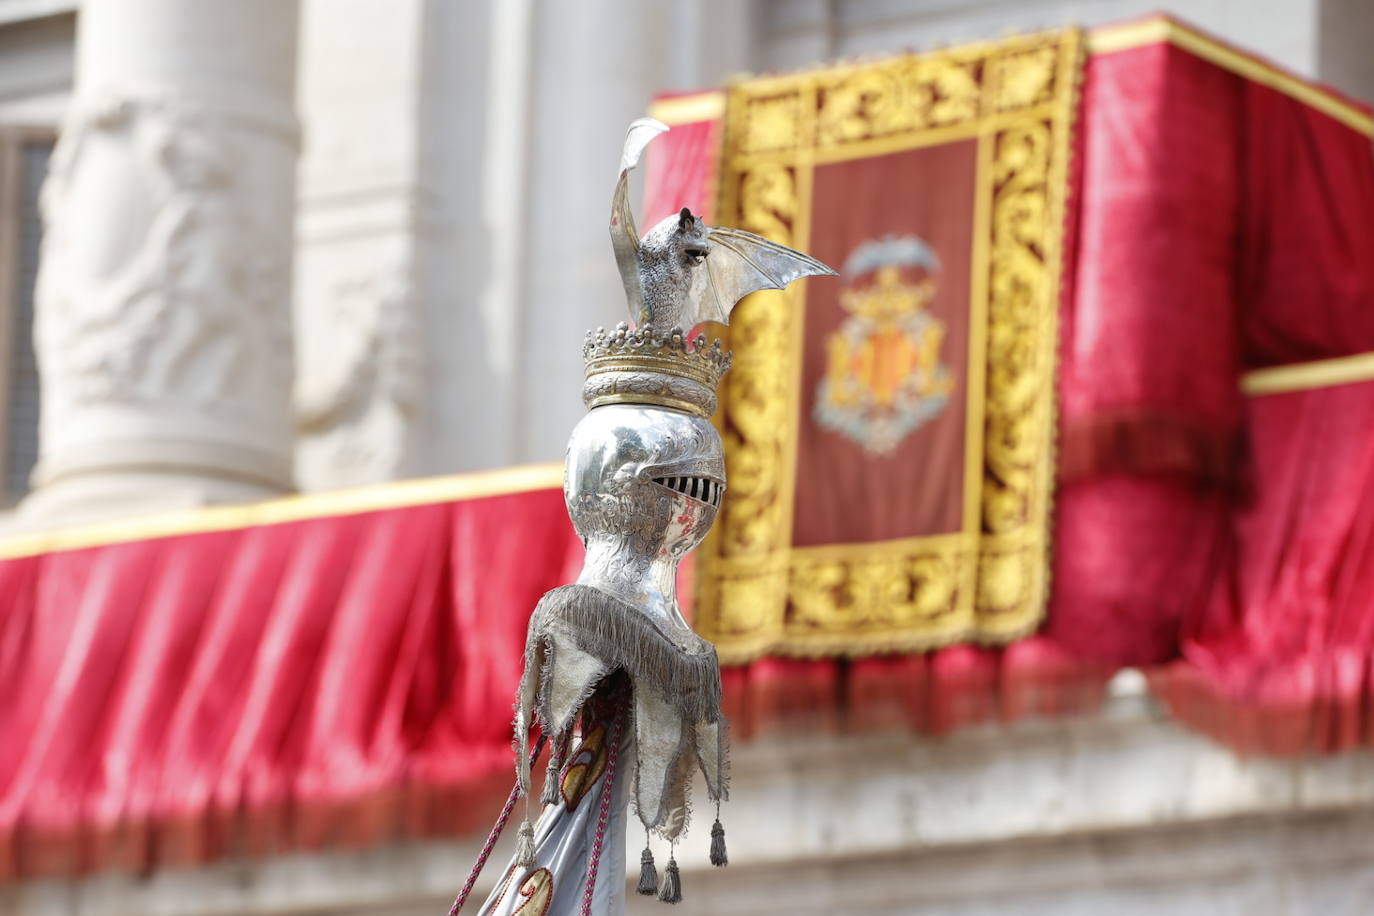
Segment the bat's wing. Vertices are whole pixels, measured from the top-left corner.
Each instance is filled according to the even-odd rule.
[[[728,324],[730,312],[737,302],[751,292],[766,289],[782,289],[797,279],[809,276],[835,276],[836,272],[821,262],[803,253],[742,230],[713,226],[707,234],[713,246],[705,261],[708,283],[696,321],[710,320]]]
[[[610,229],[613,247],[632,319],[639,322],[643,304],[638,261],[639,241],[629,200],[628,183],[629,172],[636,167],[645,148],[658,135],[669,130],[667,126],[653,118],[642,118],[630,123],[623,146],[619,176],[614,193]]]

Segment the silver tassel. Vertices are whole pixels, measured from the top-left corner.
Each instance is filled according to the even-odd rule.
[[[711,829],[711,840],[709,857],[712,865],[718,867],[724,867],[728,865],[728,854],[726,849],[723,826],[717,817]]]
[[[528,868],[533,866],[535,861],[535,842],[533,825],[527,817],[523,822],[519,830],[515,854],[515,866],[522,868]]]
[[[553,741],[544,784],[540,800],[542,806],[557,805],[561,799],[560,784],[561,765],[558,752],[559,742]]]
[[[659,901],[671,904],[679,903],[682,899],[681,882],[678,866],[674,857],[670,856],[658,894]]]
[[[658,892],[658,876],[653,854],[647,844],[641,855],[641,869],[637,889],[638,895],[653,896]]]

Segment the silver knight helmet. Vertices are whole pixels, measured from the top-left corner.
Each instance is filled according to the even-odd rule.
[[[517,785],[511,800],[530,791],[533,760],[546,743],[550,748],[537,830],[527,810],[515,858],[481,912],[507,915],[532,902],[536,913],[622,913],[625,810],[631,801],[646,834],[638,891],[672,903],[682,898],[675,856],[659,881],[649,840],[651,834],[674,845],[688,825],[690,785],[699,769],[717,814],[712,830],[711,862],[727,864],[718,803],[727,796],[726,724],[721,712],[721,678],[715,647],[694,632],[679,608],[675,583],[679,562],[709,531],[726,490],[723,444],[712,423],[717,387],[731,362],[720,342],[688,334],[704,321],[727,322],[735,302],[756,289],[779,289],[802,276],[835,275],[830,268],[799,252],[739,230],[709,226],[684,208],[638,238],[628,202],[628,175],[649,142],[668,127],[643,118],[629,126],[612,205],[611,236],[633,323],[589,332],[584,345],[585,377],[582,397],[589,411],[572,432],[566,459],[564,489],[568,511],[587,552],[578,581],[545,594],[531,618],[516,711]],[[536,725],[541,737],[529,755],[528,737]],[[605,847],[612,858],[601,867]]]

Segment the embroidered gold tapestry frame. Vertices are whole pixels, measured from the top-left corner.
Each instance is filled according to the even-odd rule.
[[[955,201],[925,220],[936,235],[963,220],[957,255],[936,257],[934,243],[874,230],[864,252],[931,250],[923,264],[945,267],[949,316],[931,340],[895,350],[879,337],[845,339],[905,355],[907,369],[944,342],[950,382],[925,385],[928,414],[943,407],[936,396],[948,391],[953,469],[946,479],[928,479],[891,444],[934,432],[892,429],[855,426],[848,443],[815,425],[810,400],[825,352],[845,354],[848,343],[814,344],[820,307],[844,315],[829,302],[850,293],[821,290],[816,279],[783,292],[757,293],[736,308],[729,331],[736,365],[725,381],[717,420],[726,444],[729,488],[720,518],[700,557],[694,623],[727,663],[743,663],[765,654],[816,657],[922,650],[962,641],[1002,643],[1027,634],[1040,623],[1046,605],[1053,467],[1056,324],[1070,137],[1081,70],[1081,36],[1070,30],[742,82],[727,91],[714,223],[748,229],[825,259],[847,256],[823,231],[846,211],[843,168],[878,161],[888,178],[869,178],[869,197],[901,199],[902,189],[941,162],[968,178],[966,200],[926,177],[931,192]],[[883,474],[920,500],[942,487],[950,489],[947,526],[903,534],[900,517],[856,537],[842,524],[830,541],[809,502],[817,496],[843,507],[845,473],[863,489]],[[873,469],[831,474],[819,454],[844,448]],[[896,290],[913,291],[895,269],[884,275]],[[890,515],[901,498],[869,500]],[[823,192],[831,212],[816,213],[817,195]]]

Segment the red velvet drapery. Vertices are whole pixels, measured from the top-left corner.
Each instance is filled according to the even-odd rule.
[[[1371,659],[1374,655],[1374,434],[1374,381],[1257,397],[1249,408],[1250,465],[1257,497],[1233,520],[1234,560],[1214,582],[1210,597],[1182,643],[1182,660],[1152,674],[1154,689],[1175,717],[1243,752],[1281,755],[1342,750],[1370,741]]]
[[[1183,660],[1154,674],[1155,688],[1175,716],[1243,751],[1276,754],[1334,751],[1369,742],[1370,659],[1374,652],[1374,506],[1369,485],[1374,474],[1374,383],[1366,381],[1304,388],[1303,368],[1278,370],[1276,390],[1249,397],[1245,413],[1246,473],[1251,498],[1233,514],[1226,529],[1229,557],[1195,620],[1190,620],[1181,645]],[[1369,129],[1346,123],[1265,86],[1233,79],[1229,94],[1238,119],[1227,150],[1240,190],[1234,221],[1237,349],[1246,368],[1259,370],[1374,350],[1374,172]]]
[[[138,868],[198,861],[226,854],[366,843],[399,836],[442,834],[478,829],[499,806],[511,778],[510,703],[519,677],[527,616],[543,591],[575,578],[582,550],[567,521],[560,489],[545,486],[528,492],[406,506],[357,514],[322,517],[42,553],[0,563],[0,878],[115,867]]]
[[[1220,558],[1235,479],[1241,424],[1236,317],[1234,221],[1240,195],[1233,163],[1218,151],[1233,147],[1238,115],[1234,87],[1243,80],[1172,44],[1156,43],[1087,59],[1069,253],[1071,259],[1061,327],[1060,468],[1052,604],[1045,635],[1075,654],[1113,664],[1144,664],[1168,660],[1176,654],[1180,624],[1202,599]]]

